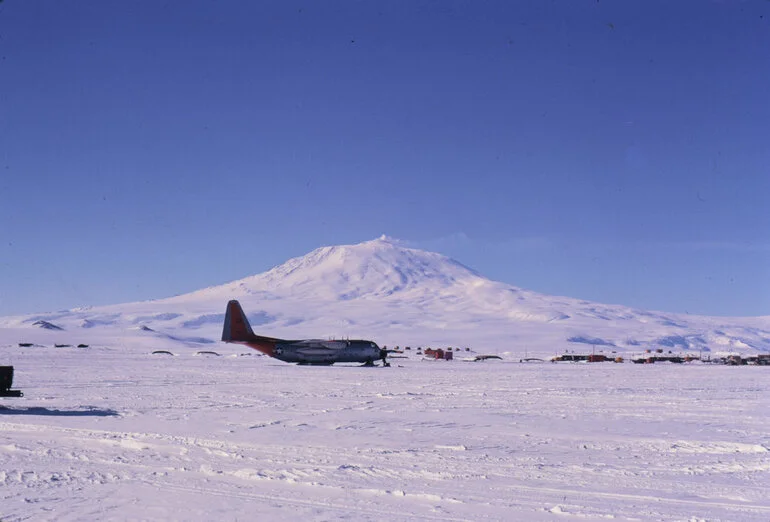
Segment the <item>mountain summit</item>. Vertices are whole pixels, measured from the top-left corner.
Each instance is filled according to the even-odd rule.
[[[373,299],[381,298],[404,292],[430,293],[443,291],[455,285],[462,285],[484,280],[476,272],[454,260],[440,254],[404,247],[397,241],[383,235],[377,239],[353,245],[328,246],[319,248],[303,256],[294,258],[266,272],[229,283],[219,287],[214,287],[180,297],[186,299],[217,295],[229,298],[240,293],[245,294],[267,293],[286,297],[333,300],[348,300],[360,298]]]
[[[359,244],[322,247],[261,273],[222,285],[166,299],[0,319],[0,343],[5,329],[24,329],[26,339],[56,336],[57,342],[79,343],[95,337],[151,345],[181,343],[192,346],[219,341],[226,302],[232,299],[239,299],[253,327],[264,335],[289,338],[345,336],[376,339],[381,344],[471,346],[486,350],[549,354],[571,350],[637,351],[648,349],[739,351],[770,350],[770,325],[767,318],[710,318],[639,310],[617,305],[606,305],[570,298],[544,295],[485,278],[473,270],[441,254],[406,247],[398,241],[386,236]],[[62,330],[39,329],[41,321]]]

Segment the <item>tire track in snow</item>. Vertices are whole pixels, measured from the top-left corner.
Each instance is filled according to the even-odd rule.
[[[147,483],[154,487],[197,493],[204,495],[212,495],[251,500],[259,500],[271,502],[278,502],[315,508],[322,507],[329,510],[347,513],[353,512],[374,515],[380,520],[392,520],[394,516],[401,517],[405,520],[436,520],[456,522],[469,522],[473,520],[469,518],[460,518],[443,515],[417,514],[412,511],[395,511],[390,508],[380,510],[372,508],[364,508],[347,504],[307,500],[290,497],[252,493],[226,491],[210,488],[197,488],[189,486],[154,482]],[[409,495],[415,498],[420,498],[419,495]],[[394,495],[406,497],[408,495]]]

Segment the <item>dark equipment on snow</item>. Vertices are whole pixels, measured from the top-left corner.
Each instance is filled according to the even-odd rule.
[[[22,397],[23,393],[19,390],[11,390],[14,370],[13,366],[0,366],[0,397]]]

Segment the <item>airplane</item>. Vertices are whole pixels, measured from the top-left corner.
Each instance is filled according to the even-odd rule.
[[[386,359],[388,350],[382,349],[373,341],[365,340],[322,340],[318,339],[288,340],[255,335],[238,300],[230,300],[227,305],[222,336],[222,342],[243,344],[281,361],[303,365],[331,365],[335,363],[362,363],[366,366],[374,366],[374,360],[381,360],[385,367],[390,366]]]

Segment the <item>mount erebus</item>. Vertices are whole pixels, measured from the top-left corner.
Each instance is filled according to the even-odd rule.
[[[78,308],[59,312],[0,318],[0,345],[24,342],[43,344],[98,344],[115,347],[166,348],[172,346],[202,347],[219,341],[226,302],[238,298],[256,332],[277,337],[369,338],[387,346],[469,346],[478,351],[525,353],[545,355],[571,350],[638,351],[656,348],[678,351],[748,352],[770,350],[770,319],[766,317],[746,318],[723,318],[654,312],[563,297],[549,296],[488,279],[444,255],[404,247],[384,237],[355,245],[323,247],[254,276],[170,298],[117,305]]]

